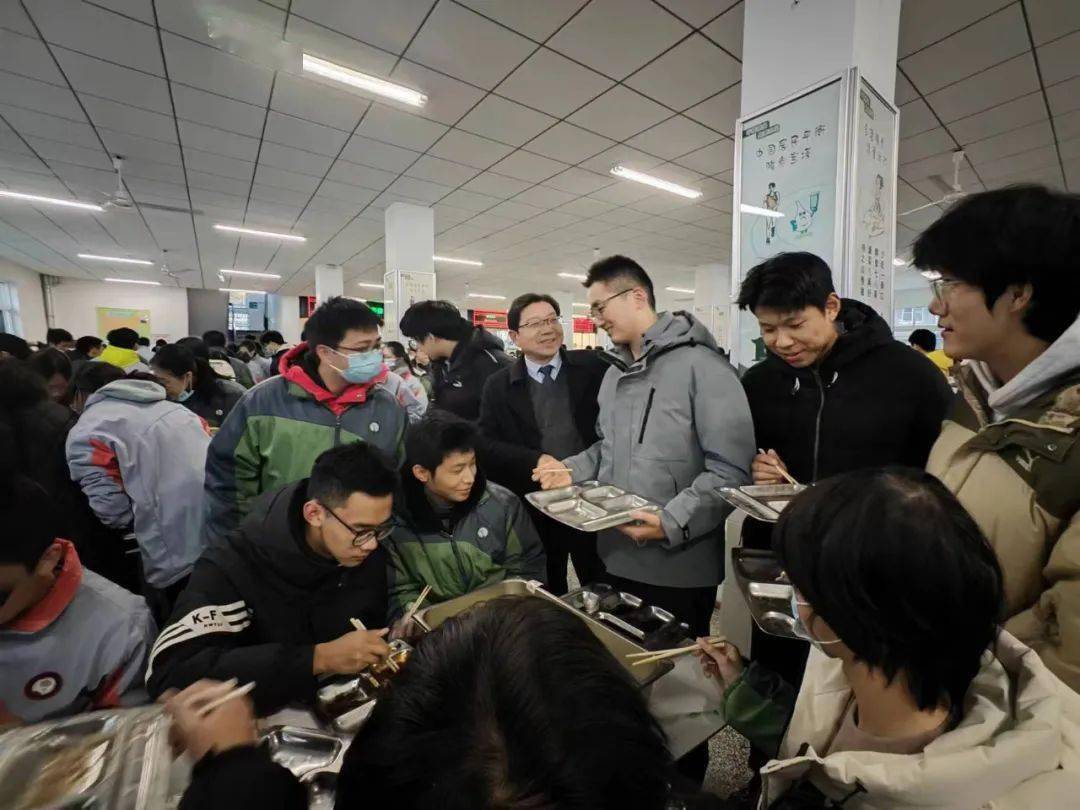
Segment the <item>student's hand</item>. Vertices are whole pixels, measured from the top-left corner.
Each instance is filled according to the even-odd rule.
[[[0,607],[0,626],[10,622],[43,598],[55,583],[56,577],[56,570],[63,556],[64,548],[60,543],[54,543],[41,557],[30,576],[13,589]]]
[[[621,525],[616,528],[639,544],[651,541],[667,539],[662,524],[660,514],[656,512],[638,511],[630,515],[634,522]]]
[[[390,649],[384,637],[390,632],[388,628],[377,630],[354,630],[333,641],[317,644],[314,649],[313,664],[314,675],[333,674],[354,674],[388,657]]]
[[[417,638],[422,635],[424,631],[415,620],[410,620],[406,623],[404,617],[400,617],[392,626],[389,635],[389,640],[396,640],[400,639],[409,640]]]
[[[757,454],[754,458],[752,464],[752,475],[754,483],[758,485],[783,484],[788,483],[778,468],[787,470],[787,466],[774,450],[770,449],[766,454]]]
[[[540,483],[542,490],[556,489],[571,486],[573,482],[571,473],[566,468],[564,464],[550,455],[544,454],[539,458],[532,476],[532,481]]]
[[[695,652],[698,656],[706,677],[717,679],[722,683],[722,687],[725,691],[740,678],[745,668],[741,654],[735,645],[725,642],[710,644],[703,638],[697,638],[697,644],[701,650]]]
[[[247,696],[237,697],[227,701],[204,716],[200,716],[202,707],[210,701],[221,696],[235,688],[236,680],[224,682],[201,680],[178,693],[172,690],[164,695],[165,711],[173,720],[169,736],[176,754],[187,751],[196,763],[210,752],[218,753],[236,747],[256,744],[258,739],[252,703]]]

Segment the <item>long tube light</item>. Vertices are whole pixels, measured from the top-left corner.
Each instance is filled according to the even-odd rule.
[[[583,281],[586,280],[586,276],[581,274],[576,274],[563,272],[557,273],[558,277]]]
[[[433,260],[448,263],[479,267],[483,266],[483,262],[475,260],[470,260],[439,256],[433,256]]]
[[[506,296],[501,295],[489,294],[485,294],[469,293],[467,297],[475,298],[497,300],[505,300]]]
[[[318,58],[308,53],[304,53],[302,59],[302,67],[304,71],[378,95],[396,100],[412,106],[421,107],[427,102],[427,96],[413,89]]]
[[[4,197],[13,199],[74,208],[84,210],[99,212],[103,212],[104,208],[99,205],[66,199],[48,197],[44,196],[11,191],[4,190],[0,190],[0,197]]]
[[[782,218],[786,216],[783,212],[756,206],[745,204],[740,204],[740,210],[742,213],[753,214],[766,217],[775,218]]]
[[[259,230],[236,226],[232,226],[218,223],[213,226],[217,230],[255,236],[302,242],[306,242],[306,236]]]
[[[262,294],[267,294],[267,291],[263,290],[244,289],[236,288],[218,288],[218,291],[223,291],[233,293]]]
[[[225,274],[252,277],[276,279],[280,279],[282,277],[278,274],[268,273],[263,272],[245,271],[233,269],[222,268],[218,272]]]
[[[161,286],[161,282],[135,279],[113,278],[105,278],[104,282],[135,284],[151,286]]]
[[[676,293],[691,294],[691,295],[695,293],[695,290],[691,289],[672,287],[670,286],[665,288],[667,291]]]
[[[153,266],[154,262],[149,260],[121,257],[106,256],[86,253],[78,253],[77,257],[84,259],[113,262],[118,263],[147,266]]]
[[[385,285],[376,283],[364,282],[358,282],[357,286],[374,289],[383,289]]]
[[[693,189],[619,165],[615,165],[610,169],[610,173],[615,176],[641,183],[691,199],[696,199],[702,196],[702,191]]]

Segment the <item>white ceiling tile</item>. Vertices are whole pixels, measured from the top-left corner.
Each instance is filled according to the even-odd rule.
[[[463,186],[466,190],[504,199],[512,197],[529,187],[531,183],[526,181],[515,179],[489,170],[478,175]]]
[[[679,110],[688,108],[715,94],[718,89],[738,82],[741,74],[741,64],[728,54],[701,35],[696,34],[682,42],[628,78],[625,83],[645,95],[662,102],[669,107]]]
[[[255,169],[255,164],[224,157],[222,155],[187,148],[183,151],[186,169],[246,181],[250,181]]]
[[[625,140],[670,116],[666,109],[624,86],[616,86],[571,116],[569,121],[592,131],[619,141]]]
[[[460,129],[514,146],[520,146],[556,123],[556,119],[494,95],[489,95],[457,124]]]
[[[899,62],[916,88],[926,94],[983,71],[996,64],[1023,53],[1030,48],[1020,4],[1014,4]]]
[[[977,167],[986,162],[1033,150],[1040,147],[1052,144],[1054,140],[1049,121],[1044,120],[1020,128],[965,145],[965,152],[968,159]]]
[[[19,106],[74,120],[80,120],[82,114],[74,94],[66,87],[61,87],[10,73],[0,71],[0,102]]]
[[[483,97],[483,91],[451,77],[439,73],[402,58],[391,74],[391,78],[395,81],[424,92],[428,98],[427,103],[416,114],[451,126]]]
[[[172,84],[172,91],[178,117],[217,128],[256,137],[262,133],[265,116],[265,108],[224,98],[210,93],[180,85]]]
[[[0,69],[60,85],[64,85],[64,79],[44,44],[36,37],[22,35],[4,30],[0,30]]]
[[[273,143],[265,140],[259,149],[259,162],[272,167],[320,178],[325,175],[333,161],[331,157]]]
[[[544,0],[544,2],[506,2],[506,0],[462,0],[463,4],[484,15],[537,41],[542,41],[548,37],[576,11],[584,4],[586,0]]]
[[[544,209],[523,203],[519,198],[512,200],[508,200],[491,209],[490,213],[494,214],[501,217],[515,221],[522,221],[534,217],[541,213]]]
[[[649,217],[648,215],[630,208],[619,207],[598,216],[597,218],[611,224],[624,226],[639,222]]]
[[[578,216],[593,218],[616,209],[616,205],[587,197],[582,197],[571,201],[559,207],[558,210]],[[609,227],[611,223],[601,223]]]
[[[609,174],[601,175],[577,167],[573,167],[545,181],[544,185],[574,194],[581,195],[586,195],[611,185],[617,180]],[[567,211],[563,207],[559,210]]]
[[[434,203],[449,194],[453,189],[443,185],[409,177],[401,177],[388,188],[389,192],[413,199],[429,205]]]
[[[1026,53],[932,94],[927,97],[928,102],[946,124],[965,116],[984,110],[1038,90],[1039,84],[1034,62],[1030,53]]]
[[[723,139],[700,149],[690,154],[677,158],[675,162],[702,174],[715,174],[733,167],[734,145],[731,140]]]
[[[13,130],[23,136],[36,136],[60,142],[91,148],[101,147],[92,127],[83,121],[82,116],[76,121],[5,104],[0,106],[0,114]]]
[[[1062,140],[1059,145],[1062,159],[1068,161],[1076,158],[1080,158],[1080,138],[1072,138],[1069,140]]]
[[[459,189],[446,196],[442,201],[451,206],[475,212],[487,210],[492,208],[502,201],[498,198]]]
[[[0,28],[30,37],[36,37],[37,35],[32,24],[26,16],[20,4],[13,3],[0,4]]]
[[[300,50],[358,71],[381,77],[386,76],[393,66],[396,57],[391,53],[363,43],[329,28],[313,23],[297,15],[289,15],[285,40],[291,44],[297,46]],[[294,72],[299,73],[301,69],[298,65]],[[358,94],[370,99],[366,94],[362,94]]]
[[[253,200],[278,203],[299,209],[307,202],[312,192],[301,192],[277,186],[268,185],[257,182],[252,185],[251,196]],[[295,214],[300,214],[298,209]]]
[[[541,48],[500,84],[497,90],[499,94],[555,116],[565,116],[611,87],[613,82],[592,70],[575,63],[563,56],[545,48]]]
[[[899,112],[899,126],[901,138],[911,137],[939,126],[938,122],[927,104],[922,99],[917,99],[900,107]]]
[[[303,149],[324,155],[336,156],[348,138],[348,133],[271,111],[268,113],[264,135],[264,139],[283,145]]]
[[[352,131],[370,102],[365,98],[280,71],[275,80],[271,108],[282,113],[346,131]]]
[[[592,193],[591,197],[620,205],[625,205],[641,201],[655,193],[655,190],[641,184],[628,181],[624,181]]]
[[[127,133],[102,128],[98,130],[109,154],[123,157],[128,162],[124,169],[133,168],[141,161],[164,164],[179,168],[181,164],[179,147],[175,143],[143,138]]]
[[[512,151],[512,147],[453,128],[430,150],[430,154],[459,163],[481,169],[486,168]]]
[[[1066,143],[1070,139],[1080,138],[1080,110],[1068,114],[1054,118],[1055,131],[1059,140]],[[1062,143],[1063,150],[1064,152],[1064,143]]]
[[[452,187],[456,187],[466,182],[477,174],[477,169],[428,155],[424,155],[406,171],[407,176],[438,183]]]
[[[703,33],[737,58],[742,59],[742,52],[745,3],[741,2],[732,7],[718,19],[704,28]]]
[[[549,40],[549,47],[612,78],[621,79],[651,60],[692,30],[649,0],[593,0],[588,6]]]
[[[203,172],[195,170],[189,167],[187,173],[189,185],[193,192],[197,189],[201,191],[213,192],[242,197],[246,197],[250,184],[250,180],[241,180]]]
[[[685,112],[686,116],[717,131],[730,136],[733,134],[736,120],[739,116],[741,103],[741,84],[736,84],[693,107]]]
[[[658,2],[691,26],[700,27],[717,17],[730,8],[732,4],[731,0],[658,0]]]
[[[894,101],[896,105],[901,106],[915,99],[919,98],[919,94],[899,69],[896,74]]]
[[[1027,4],[1026,9],[1034,41],[1037,46],[1061,37],[1069,33],[1080,29],[1080,4],[1072,0],[1041,0]]]
[[[429,148],[448,128],[444,125],[376,103],[371,106],[357,130],[356,134],[415,151],[422,152]]]
[[[113,129],[165,141],[175,142],[177,137],[174,119],[170,116],[144,110],[120,103],[87,95],[81,99],[86,110],[95,126]]]
[[[695,151],[712,142],[716,141],[718,136],[715,132],[683,116],[675,116],[626,141],[628,145],[641,150],[647,153],[670,159]]]
[[[55,46],[53,50],[68,79],[77,92],[85,92],[167,114],[172,112],[166,83],[163,79],[72,52]]]
[[[165,32],[162,39],[171,82],[181,83],[252,104],[265,106],[268,102],[273,74],[271,70],[258,66],[214,48]]]
[[[221,5],[213,5],[196,2],[173,2],[157,3],[155,6],[160,27],[164,30],[181,35],[213,47],[228,50],[233,46],[234,41],[223,35],[221,22],[228,21],[238,28],[242,27],[248,37],[263,44],[280,41],[285,19],[284,9],[256,0],[229,0],[227,10]],[[151,0],[139,0],[149,6]],[[153,23],[153,14],[148,21]]]
[[[380,191],[373,189],[365,188],[345,183],[341,183],[330,180],[324,180],[320,186],[316,195],[318,197],[334,200],[348,202],[356,209],[374,200]]]
[[[87,3],[71,3],[66,0],[31,0],[26,5],[47,42],[79,51],[83,53],[157,75],[164,75],[156,33],[153,27],[104,10]]]
[[[1022,177],[1026,174],[1058,164],[1057,150],[1052,146],[1047,146],[1038,149],[994,161],[983,163],[978,166],[979,175],[987,182],[1004,177]]]
[[[210,127],[196,123],[182,120],[178,122],[181,139],[184,146],[249,161],[254,162],[258,153],[259,141],[255,138]]]
[[[525,191],[515,197],[513,202],[523,203],[544,210],[556,207],[574,199],[575,195],[545,186],[536,186]]]
[[[443,203],[439,203],[433,206],[434,212],[435,232],[437,234],[473,216],[473,212],[447,205]]]
[[[612,140],[591,133],[565,122],[561,122],[525,145],[526,150],[554,159],[573,164],[577,163],[601,152],[615,144]]]
[[[948,123],[949,130],[961,144],[967,144],[1045,119],[1047,115],[1045,102],[1041,92],[1035,92],[982,112]]]
[[[1078,77],[1046,88],[1046,95],[1053,115],[1061,115],[1080,108],[1080,77]],[[0,75],[0,89],[2,89],[2,75]]]
[[[360,136],[354,135],[349,140],[341,154],[343,159],[356,163],[398,173],[402,172],[419,157],[419,153]]]
[[[902,165],[918,161],[945,152],[954,150],[956,146],[953,140],[945,129],[939,127],[934,129],[900,141],[898,152],[898,162]]]
[[[1080,75],[1080,30],[1038,48],[1039,65],[1044,83],[1048,85],[1055,84]]]
[[[268,186],[273,186],[297,192],[305,193],[310,196],[317,190],[322,179],[261,164],[257,168],[255,175],[255,183]]]
[[[517,151],[493,166],[493,171],[517,179],[536,183],[552,176],[567,168],[566,164],[526,152]]]
[[[524,60],[535,47],[530,41],[506,29],[463,7],[447,2],[440,2],[406,52],[409,59],[486,89],[491,89]]]
[[[35,136],[26,136],[26,139],[37,153],[48,162],[54,160],[94,168],[110,169],[111,162],[105,152],[100,147],[94,148],[87,148],[59,142]]]
[[[338,159],[331,168],[327,176],[331,180],[380,191],[385,188],[396,179],[397,173],[365,165],[356,164],[347,160]]]
[[[401,53],[423,20],[431,6],[431,0],[396,0],[390,4],[377,0],[352,0],[345,2],[338,0],[294,0],[291,6],[291,12],[339,32],[396,54]]]
[[[953,0],[943,3],[932,0],[906,0],[901,7],[899,41],[899,55],[904,56],[945,38],[965,27],[1009,4],[1009,0]]]
[[[581,167],[598,173],[606,173],[616,164],[621,164],[642,171],[646,171],[664,162],[663,159],[644,153],[625,144],[617,144],[609,149],[581,163]]]

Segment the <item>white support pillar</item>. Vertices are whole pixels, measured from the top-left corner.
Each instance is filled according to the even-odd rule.
[[[728,349],[728,315],[730,288],[730,266],[721,264],[707,264],[695,268],[694,316],[705,326],[721,348]]]
[[[434,264],[434,231],[433,210],[427,207],[395,202],[385,210],[385,259],[384,293],[385,315],[384,338],[400,339],[399,323],[401,315],[411,305],[419,301],[436,298],[436,280]]]
[[[316,265],[315,283],[317,304],[321,305],[329,298],[342,295],[344,290],[343,285],[343,271],[341,265],[327,264]]]

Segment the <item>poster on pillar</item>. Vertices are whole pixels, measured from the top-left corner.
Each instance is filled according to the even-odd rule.
[[[435,273],[407,271],[393,271],[384,275],[384,335],[393,339],[398,339],[400,318],[411,305],[420,301],[436,299],[436,278]]]
[[[847,296],[873,307],[888,323],[892,323],[893,267],[895,240],[896,155],[898,117],[895,108],[884,100],[864,78],[859,78],[855,106],[856,128],[853,153],[854,169],[852,173],[854,207],[851,225],[854,234],[847,240],[848,254],[846,264],[849,276],[844,287]]]

